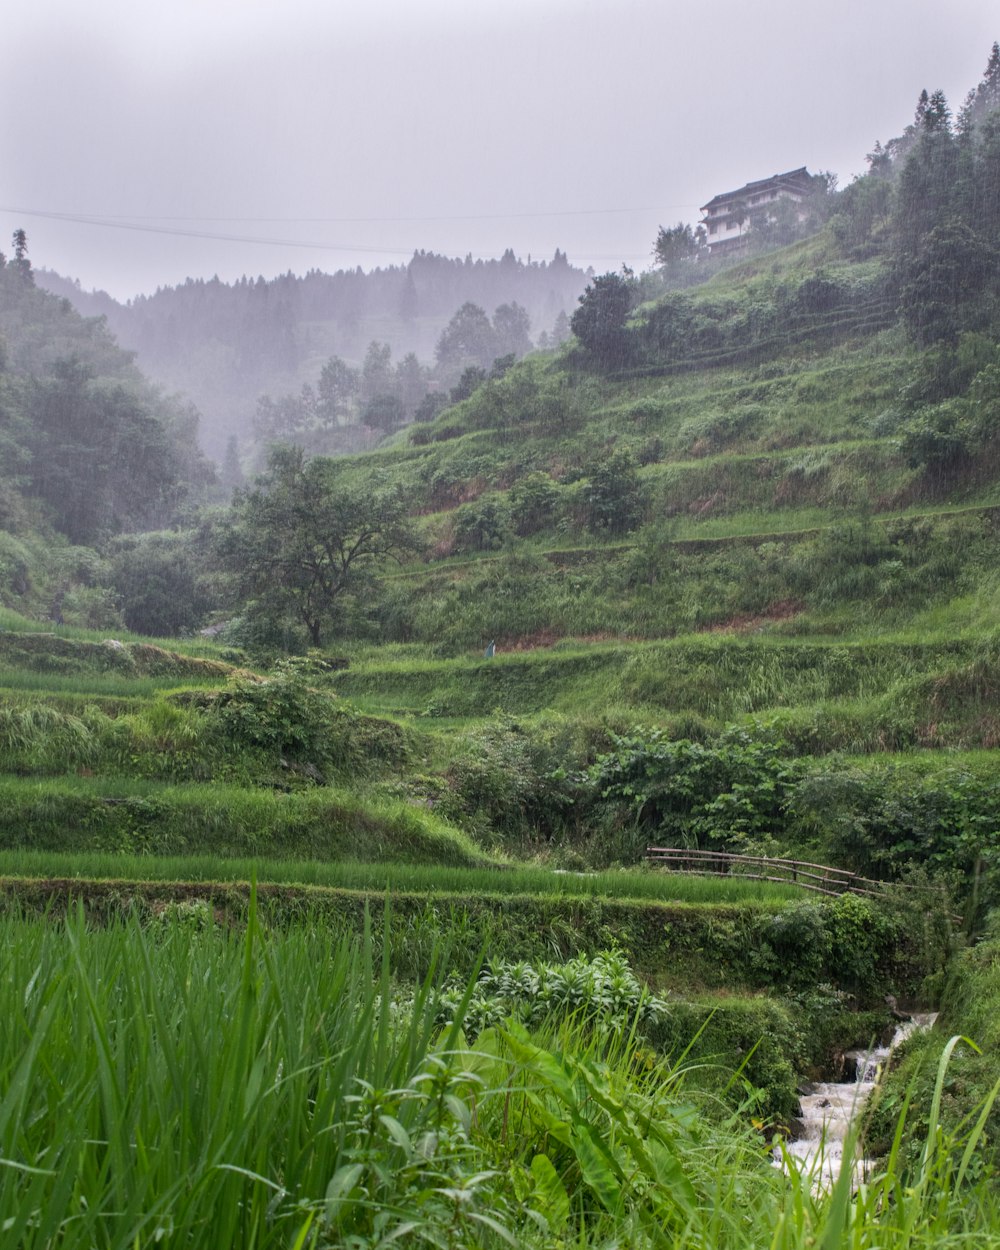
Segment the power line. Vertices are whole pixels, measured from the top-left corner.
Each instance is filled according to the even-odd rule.
[[[412,256],[417,249],[322,242],[189,229],[174,226],[149,224],[156,220],[198,221],[225,220],[297,222],[347,221],[352,219],[312,219],[247,218],[243,219],[207,218],[142,218],[106,217],[6,206],[0,206],[0,212],[61,222],[160,235],[275,247],[289,247],[330,252],[346,252],[379,255]],[[615,263],[647,259],[650,253],[612,254],[585,253],[580,259],[584,261],[610,261]],[[353,219],[362,223],[422,221],[483,220],[488,218],[381,218]],[[575,210],[577,215],[602,212],[654,210]],[[560,216],[553,213],[533,216]],[[496,215],[498,220],[506,219],[504,215]],[[510,217],[534,215],[524,214]]]
[[[700,211],[695,204],[660,204],[656,206],[612,208],[553,210],[523,212],[497,213],[340,217],[324,216],[305,217],[285,216],[207,216],[160,214],[112,214],[76,213],[18,208],[0,208],[4,211],[92,224],[142,223],[153,222],[225,222],[245,224],[275,223],[284,224],[377,224],[539,219],[581,216],[621,215],[693,209]]]
[[[303,248],[316,250],[411,255],[413,249],[397,249],[386,247],[371,247],[233,234],[229,233],[200,231],[167,226],[157,226],[140,222],[38,210],[0,206],[0,211],[18,215],[77,224],[163,235],[248,244]]]

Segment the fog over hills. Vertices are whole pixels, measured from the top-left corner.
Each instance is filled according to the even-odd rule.
[[[521,260],[509,249],[497,260],[452,259],[426,252],[416,253],[409,263],[364,273],[360,268],[328,274],[313,270],[301,277],[288,274],[272,280],[243,278],[234,283],[194,280],[122,303],[104,292],[87,292],[77,283],[43,268],[37,272],[38,285],[67,298],[83,316],[103,316],[121,345],[135,352],[143,372],[169,390],[181,392],[195,402],[202,416],[201,437],[206,450],[221,458],[228,436],[247,438],[259,396],[298,391],[303,384],[315,385],[327,360],[334,355],[359,368],[372,342],[389,347],[395,364],[412,352],[424,367],[434,364],[436,344],[447,323],[460,307],[470,302],[492,315],[498,307],[516,305],[526,312],[531,343],[545,345],[559,322],[571,314],[590,274],[571,264],[559,249],[549,261]]]

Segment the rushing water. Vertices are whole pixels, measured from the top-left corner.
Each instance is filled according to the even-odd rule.
[[[932,1027],[937,1013],[915,1013],[909,1020],[900,1024],[889,1045],[847,1052],[845,1058],[856,1063],[856,1078],[850,1082],[810,1084],[800,1100],[803,1131],[799,1137],[785,1144],[786,1152],[821,1186],[831,1184],[840,1171],[844,1142],[852,1122],[875,1087],[881,1066],[894,1048],[914,1032]],[[860,1179],[864,1173],[867,1161],[859,1158],[855,1165]]]

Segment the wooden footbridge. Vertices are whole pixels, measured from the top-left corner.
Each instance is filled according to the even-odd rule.
[[[645,857],[647,861],[674,872],[695,875],[710,875],[727,874],[735,877],[791,885],[829,896],[847,893],[880,896],[889,883],[869,879],[849,871],[825,865],[791,859],[682,848],[647,847]],[[895,882],[893,888],[900,888]]]

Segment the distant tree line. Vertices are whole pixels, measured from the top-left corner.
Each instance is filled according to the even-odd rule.
[[[223,473],[224,480],[238,485],[244,464],[260,469],[266,462],[269,448],[277,444],[297,446],[311,453],[327,455],[361,450],[412,421],[431,421],[447,404],[460,402],[491,377],[500,377],[515,362],[534,348],[528,311],[515,301],[496,308],[491,319],[481,307],[468,301],[459,308],[438,337],[433,365],[423,365],[412,351],[394,364],[390,343],[371,341],[359,368],[333,355],[322,366],[316,384],[305,383],[296,394],[260,396],[251,428],[252,439],[244,441],[243,451],[231,440]],[[543,345],[557,346],[569,337],[569,318],[561,312],[551,330],[539,337]],[[235,479],[229,462],[240,462]]]
[[[539,347],[566,333],[564,321],[589,277],[557,249],[550,261],[520,260],[509,249],[497,260],[454,259],[418,250],[407,264],[363,272],[360,268],[328,274],[315,270],[300,277],[289,273],[273,279],[193,280],[121,304],[102,293],[87,293],[60,276],[43,271],[38,280],[70,301],[85,315],[103,315],[122,345],[136,352],[142,369],[166,387],[187,394],[202,412],[204,447],[221,459],[229,437],[235,434],[244,450],[251,437],[251,422],[259,397],[296,395],[304,384],[316,389],[323,363],[335,357],[361,372],[374,343],[399,363],[413,355],[424,369],[441,368],[435,349],[450,320],[465,306],[492,311],[490,330],[501,340],[487,360],[483,341],[455,342],[450,355],[470,347],[469,362],[488,370],[495,356],[524,352],[524,324],[531,326]],[[359,449],[364,438],[342,436],[332,450]],[[384,405],[372,428],[383,428],[393,415],[393,404]],[[399,394],[406,420],[414,407],[406,392]],[[499,309],[517,309],[512,318],[494,324]]]

